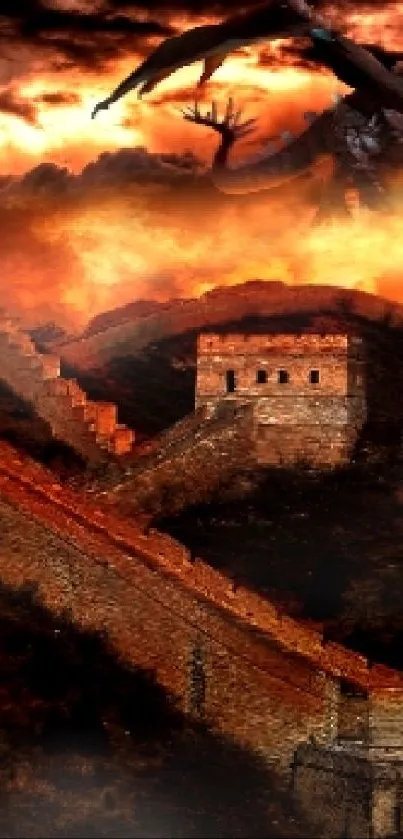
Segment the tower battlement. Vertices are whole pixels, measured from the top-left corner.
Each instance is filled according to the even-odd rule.
[[[212,412],[223,402],[253,403],[254,409],[254,431],[257,459],[262,464],[293,463],[298,460],[318,465],[335,465],[348,459],[359,432],[365,422],[367,410],[366,398],[365,345],[361,338],[344,334],[281,334],[277,335],[232,333],[226,334],[204,333],[198,339],[197,360],[196,408],[205,407]]]

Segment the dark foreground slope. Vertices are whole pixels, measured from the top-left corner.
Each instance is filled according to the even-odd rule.
[[[267,473],[259,488],[246,499],[216,501],[187,509],[179,516],[157,521],[158,528],[166,530],[189,547],[196,556],[201,555],[212,565],[265,594],[296,618],[323,622],[326,635],[366,654],[370,658],[403,670],[403,579],[402,556],[403,522],[403,463],[396,453],[389,463],[346,469],[327,476],[278,472]]]
[[[287,791],[281,790],[277,779],[254,758],[210,734],[201,726],[189,726],[169,704],[167,697],[144,675],[118,667],[99,638],[78,633],[62,622],[56,622],[33,604],[30,594],[16,595],[2,589],[0,593],[0,654],[2,677],[0,696],[0,836],[12,839],[23,836],[41,839],[72,839],[76,837],[120,837],[124,839],[176,839],[212,837],[302,837],[313,835],[309,826],[301,822],[293,811]]]

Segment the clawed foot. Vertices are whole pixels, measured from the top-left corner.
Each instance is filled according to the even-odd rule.
[[[98,113],[98,112],[102,110],[107,110],[109,107],[109,102],[108,100],[104,100],[97,104],[94,109],[92,113],[91,117],[93,120]]]

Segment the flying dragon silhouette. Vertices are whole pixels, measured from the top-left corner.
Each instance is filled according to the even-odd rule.
[[[340,33],[326,26],[322,18],[313,11],[304,0],[270,0],[264,4],[232,17],[219,24],[197,27],[175,37],[166,40],[104,100],[95,107],[92,116],[105,109],[132,90],[137,89],[139,96],[154,89],[157,84],[181,67],[203,59],[205,67],[198,86],[205,84],[229,53],[240,46],[280,37],[307,36],[310,40],[310,58],[318,64],[331,69],[340,81],[359,92],[354,104],[355,109],[368,120],[385,109],[399,117],[403,112],[403,76],[385,60],[380,48],[367,49]],[[266,154],[257,161],[232,168],[225,166],[214,166],[212,173],[213,181],[220,190],[227,193],[246,193],[279,186],[304,172],[311,172],[317,161],[317,142],[311,140],[317,129],[306,130],[293,144],[288,144],[279,152]]]
[[[341,34],[326,27],[322,18],[313,11],[304,0],[270,0],[264,4],[229,18],[222,23],[197,27],[162,42],[138,68],[119,84],[109,97],[97,104],[93,112],[93,117],[101,110],[105,109],[132,90],[137,89],[139,96],[151,91],[163,80],[180,68],[204,59],[204,69],[198,85],[205,83],[221,65],[229,53],[242,46],[276,38],[303,35],[309,36],[314,43],[313,59],[330,68],[341,81],[353,88],[367,88],[369,93],[381,106],[403,111],[403,83],[391,75],[390,71],[368,50]]]
[[[389,166],[403,165],[403,117],[395,112],[383,110],[374,114],[369,120],[359,112],[360,94],[356,91],[339,98],[323,113],[305,112],[304,118],[308,126],[296,139],[290,131],[283,131],[280,136],[270,138],[271,146],[284,145],[273,153],[271,159],[276,170],[280,168],[285,153],[293,158],[296,179],[303,169],[306,142],[317,158],[323,155],[330,155],[334,164],[325,177],[321,176],[316,184],[312,183],[314,201],[317,205],[317,211],[312,223],[317,224],[328,219],[352,214],[347,201],[347,193],[353,191],[361,208],[366,207],[372,210],[390,209],[387,196],[382,182],[384,171]],[[231,97],[223,115],[219,117],[217,104],[213,102],[210,109],[204,111],[196,100],[195,105],[181,110],[182,116],[188,121],[211,128],[220,135],[220,143],[213,157],[210,175],[214,181],[216,175],[227,169],[230,152],[236,142],[254,131],[256,119],[241,120],[243,110],[235,108]]]
[[[136,70],[132,73],[104,100],[97,104],[93,112],[93,117],[101,110],[105,109],[132,90],[137,89],[139,98],[146,92],[150,92],[163,80],[177,70],[200,60],[204,60],[204,69],[198,85],[204,84],[221,65],[227,56],[239,47],[269,39],[303,34],[310,26],[321,25],[322,19],[314,15],[304,0],[270,0],[264,4],[233,16],[219,24],[205,25],[193,28],[177,36],[166,39],[154,50]]]

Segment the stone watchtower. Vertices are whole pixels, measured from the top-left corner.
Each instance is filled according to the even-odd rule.
[[[291,465],[304,462],[316,466],[333,466],[349,461],[358,435],[366,420],[366,393],[364,348],[362,339],[341,334],[267,335],[220,334],[204,333],[198,337],[197,359],[196,408],[205,406],[211,414],[225,402],[253,403],[253,433],[257,462],[263,465]]]

